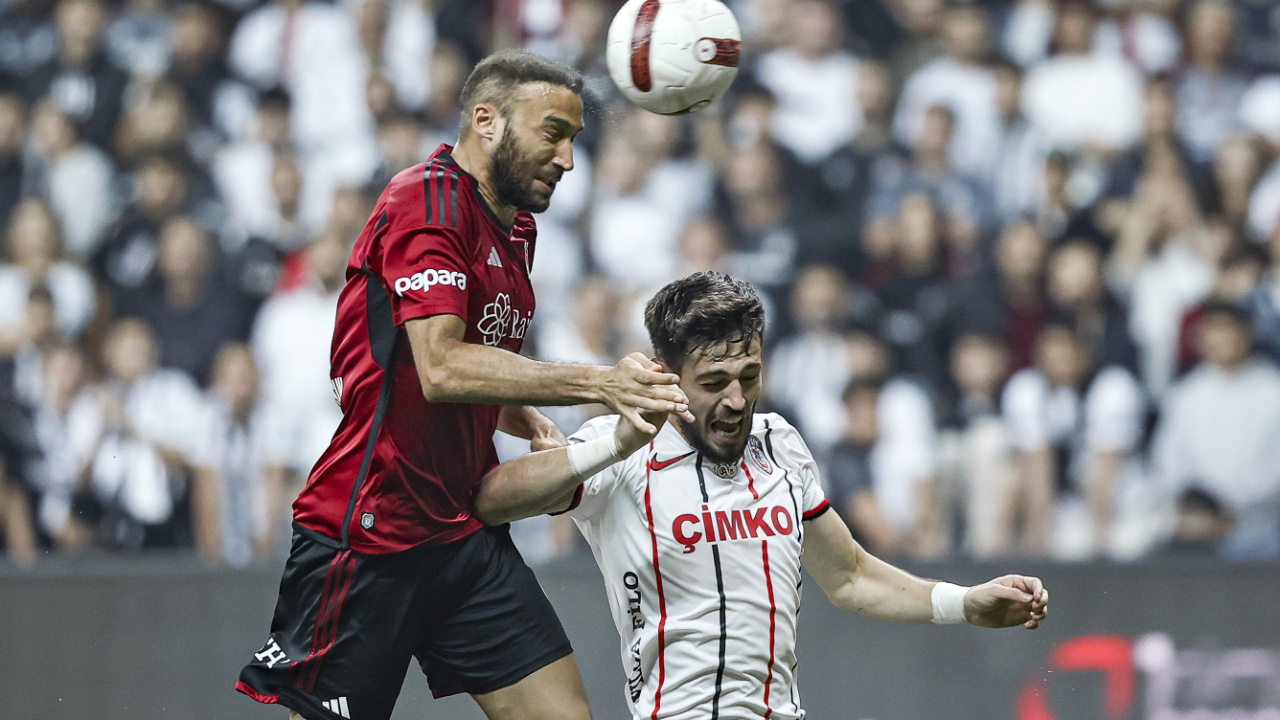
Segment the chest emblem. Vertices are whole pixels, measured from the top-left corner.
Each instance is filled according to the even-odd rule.
[[[481,317],[477,324],[477,329],[483,336],[484,345],[497,346],[505,339],[524,339],[532,314],[524,315],[512,305],[510,297],[507,293],[499,293],[492,302],[488,303],[483,309]]]
[[[750,436],[747,445],[747,453],[753,462],[763,470],[767,474],[772,474],[772,467],[770,462],[760,440],[755,436]]]

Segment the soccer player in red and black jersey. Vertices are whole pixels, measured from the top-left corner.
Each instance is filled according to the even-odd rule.
[[[573,167],[572,141],[582,126],[581,75],[566,66],[522,51],[506,51],[484,59],[462,88],[462,123],[456,148],[443,145],[426,161],[393,177],[353,249],[340,298],[331,355],[332,381],[344,418],[294,505],[294,537],[268,639],[241,673],[237,689],[262,703],[280,703],[307,720],[383,720],[390,716],[411,658],[417,658],[435,695],[469,692],[491,719],[587,719],[591,714],[567,637],[549,603],[503,527],[485,528],[469,510],[479,479],[498,464],[491,437],[496,429],[531,440],[535,451],[565,444],[563,433],[530,406],[603,402],[643,427],[642,412],[689,412],[677,377],[630,357],[611,367],[540,363],[518,355],[535,306],[529,275],[537,238],[532,213],[546,210],[558,179]]]

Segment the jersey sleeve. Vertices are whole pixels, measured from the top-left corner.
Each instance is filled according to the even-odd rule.
[[[583,481],[575,495],[574,502],[566,512],[574,520],[588,520],[601,513],[606,506],[614,490],[622,478],[622,471],[628,460],[625,459],[608,467]],[[585,442],[613,434],[619,416],[605,416],[592,419],[583,425],[581,429],[567,439],[572,444]]]
[[[369,264],[370,270],[378,276],[391,298],[393,319],[397,326],[409,320],[439,314],[450,314],[467,318],[469,275],[475,243],[468,243],[459,228],[444,226],[426,226],[404,230],[392,229],[383,238]]]
[[[774,458],[783,468],[796,468],[796,474],[800,482],[802,520],[811,520],[825,513],[830,507],[821,483],[821,476],[816,462],[806,443],[795,428],[779,416],[772,416],[769,421],[770,426],[769,443]]]

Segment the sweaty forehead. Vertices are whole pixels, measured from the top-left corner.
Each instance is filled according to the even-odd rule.
[[[724,343],[698,349],[691,353],[685,363],[686,367],[683,375],[696,376],[716,373],[739,374],[748,368],[761,364],[761,343],[759,338],[754,338],[748,342]]]
[[[582,124],[583,104],[580,95],[565,87],[544,82],[533,82],[520,85],[513,94],[513,105],[518,113],[525,115],[526,119],[539,123],[546,121],[563,121],[574,131],[581,130]]]

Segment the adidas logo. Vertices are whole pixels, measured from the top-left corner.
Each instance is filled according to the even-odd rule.
[[[503,266],[495,249],[497,248],[491,247],[491,251],[487,263],[489,266],[493,266],[501,268]]]
[[[344,718],[351,718],[347,702],[347,698],[344,696],[339,698],[331,700],[324,701],[320,704],[328,710]]]

